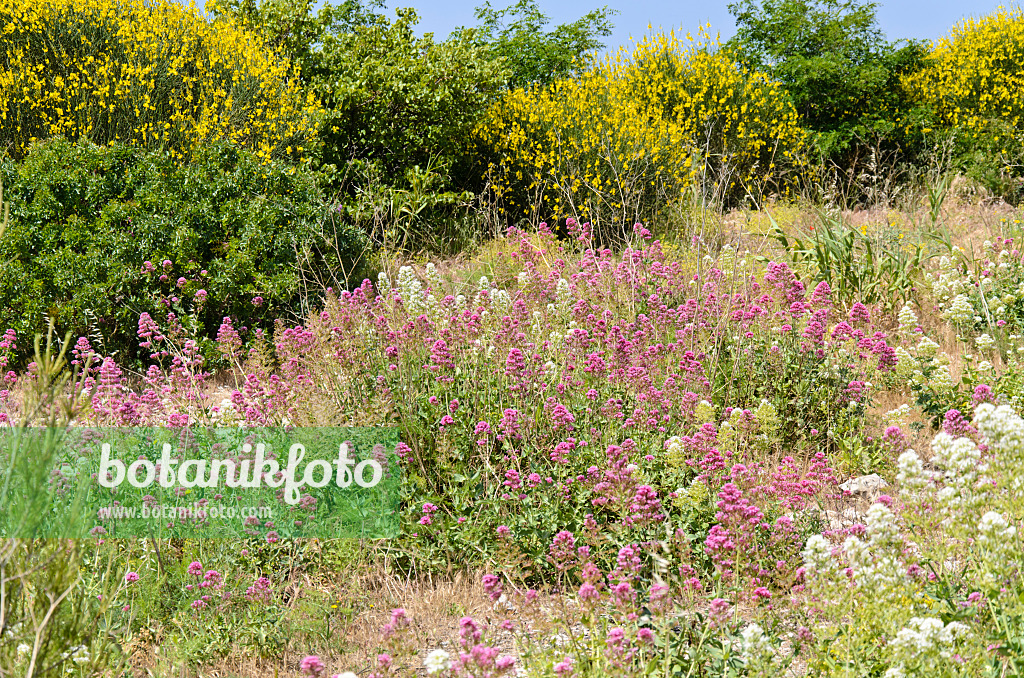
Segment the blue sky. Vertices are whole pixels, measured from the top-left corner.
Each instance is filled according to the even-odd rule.
[[[621,12],[614,18],[615,28],[606,45],[613,47],[628,43],[631,36],[635,38],[646,34],[648,24],[667,29],[673,28],[694,31],[700,24],[711,21],[712,29],[726,39],[734,33],[735,28],[725,2],[684,0],[562,0],[558,2],[538,0],[542,11],[552,18],[552,24],[569,22],[604,4]],[[966,16],[983,16],[1008,3],[995,0],[977,0],[973,2],[946,0],[894,0],[880,3],[877,12],[880,26],[890,40],[901,38],[934,39],[946,34],[952,26]],[[421,17],[421,30],[433,32],[439,39],[459,25],[474,25],[474,9],[483,0],[389,0],[388,7],[414,6]],[[491,0],[496,9],[512,4],[515,0]]]

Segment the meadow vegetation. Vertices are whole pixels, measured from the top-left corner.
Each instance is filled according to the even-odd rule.
[[[215,539],[114,538],[118,527],[98,516],[92,539],[64,540],[0,532],[0,678],[11,676],[575,676],[1009,676],[1024,673],[1024,211],[1019,42],[1024,15],[1015,8],[964,22],[932,45],[887,41],[869,4],[773,0],[732,5],[740,31],[724,45],[704,26],[651,34],[606,56],[594,56],[613,14],[605,8],[553,29],[534,2],[477,10],[479,23],[441,40],[416,34],[416,13],[352,1],[317,9],[311,0],[211,1],[208,15],[179,4],[0,0],[0,325],[0,422],[7,439],[34,441],[0,451],[0,508],[34,521],[67,492],[78,462],[40,431],[74,427],[160,427],[397,426],[402,532],[389,540],[283,539],[269,523],[262,537]]]

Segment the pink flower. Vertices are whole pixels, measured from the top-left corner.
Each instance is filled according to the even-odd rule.
[[[126,573],[125,578],[124,577],[126,583],[133,583],[139,581],[139,575],[134,571]]]
[[[600,594],[596,587],[591,582],[586,582],[579,587],[578,596],[581,601],[594,601],[600,598]]]
[[[563,530],[556,534],[549,548],[549,560],[558,569],[563,571],[572,567],[575,562],[575,539],[573,534],[569,531]]]
[[[305,657],[300,664],[300,671],[304,674],[316,678],[325,670],[325,666],[319,657],[315,655],[311,655]]]
[[[501,583],[499,578],[492,574],[485,574],[482,579],[482,583],[486,592],[493,602],[496,602],[501,596],[503,591]]]
[[[731,615],[731,605],[725,600],[720,598],[716,598],[711,601],[708,612],[711,623],[716,627],[720,627],[726,623]]]

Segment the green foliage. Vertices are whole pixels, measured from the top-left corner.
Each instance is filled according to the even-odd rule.
[[[1024,201],[1024,136],[1008,120],[990,119],[976,125],[976,129],[969,135],[957,134],[953,131],[945,133],[954,139],[955,160],[965,175],[982,186],[993,196],[998,197],[1011,204],[1017,205]]]
[[[450,243],[464,241],[468,232],[478,228],[469,208],[483,186],[486,166],[471,143],[472,133],[497,95],[505,89],[571,76],[585,55],[602,46],[600,38],[610,34],[610,9],[597,9],[574,22],[544,32],[549,20],[531,0],[498,11],[486,3],[476,11],[481,26],[460,28],[444,40],[415,35],[418,16],[413,9],[398,10],[394,19],[377,12],[381,3],[352,0],[316,9],[312,0],[222,0],[210,5],[212,12],[233,16],[251,29],[261,32],[265,40],[298,67],[303,86],[327,109],[319,132],[321,165],[335,188],[342,190],[345,217],[371,233],[375,242],[390,248],[450,247]]]
[[[549,23],[549,17],[543,14],[535,0],[519,0],[516,4],[497,11],[488,1],[476,9],[476,17],[481,23],[478,30],[478,37],[509,70],[505,85],[509,89],[548,84],[556,80],[573,76],[588,54],[604,47],[600,39],[611,35],[611,17],[619,12],[606,7],[596,9],[573,22],[559,25],[549,32],[544,30]]]
[[[375,11],[380,4],[363,5],[353,0],[337,6],[326,5],[315,14],[312,0],[266,0],[257,6],[253,1],[219,2],[212,9],[239,17],[297,65],[305,88],[327,109],[320,130],[320,163],[333,186],[342,192],[349,217],[368,227],[378,243],[423,246],[424,241],[408,241],[407,234],[433,235],[436,224],[459,220],[473,194],[481,185],[480,168],[471,160],[470,133],[508,76],[506,68],[474,29],[462,30],[443,41],[436,41],[431,34],[416,36],[417,15],[413,9],[398,10],[393,20]],[[409,194],[417,194],[429,184],[429,199],[409,202]],[[402,233],[388,241],[384,235]]]
[[[416,37],[414,28],[419,18],[413,10],[401,10],[393,23],[381,18],[346,33],[332,32],[323,36],[319,71],[309,85],[329,110],[321,135],[324,146],[324,163],[341,167],[352,159],[379,163],[387,175],[400,175],[408,168],[436,163],[439,168],[449,169],[462,157],[469,133],[502,80],[503,70],[469,32],[439,43],[430,36]]]
[[[80,335],[101,331],[108,350],[132,351],[141,312],[165,315],[170,310],[204,336],[214,336],[223,317],[231,316],[238,327],[265,327],[300,301],[302,279],[296,265],[298,252],[319,268],[352,273],[363,254],[365,236],[352,227],[334,224],[316,175],[306,169],[279,162],[263,164],[252,155],[224,144],[204,147],[190,164],[179,164],[162,152],[145,152],[122,146],[101,147],[58,140],[35,147],[22,164],[2,167],[12,204],[11,223],[0,246],[0,324],[27,335],[44,329],[49,316],[60,330]],[[144,272],[146,261],[152,262],[154,271]],[[333,252],[330,259],[319,253]]]
[[[913,243],[905,242],[901,233],[891,237],[869,235],[866,228],[858,230],[825,213],[820,213],[817,227],[799,236],[787,235],[774,223],[772,235],[785,250],[791,261],[796,265],[810,268],[814,282],[825,281],[841,304],[848,308],[856,301],[869,304],[881,303],[891,309],[901,306],[911,298],[915,285],[923,281],[924,265],[932,256],[926,242]]]
[[[323,102],[328,111],[320,130],[323,165],[338,172],[335,178],[342,182],[365,173],[364,163],[376,163],[400,185],[405,171],[415,166],[449,168],[461,157],[468,132],[504,79],[504,71],[472,30],[460,32],[444,42],[436,42],[431,34],[416,36],[417,13],[411,9],[397,10],[394,21],[374,11],[380,4],[365,6],[352,0],[337,6],[326,5],[315,14],[313,0],[265,0],[257,6],[253,0],[234,0],[210,5],[213,11],[238,17],[252,29],[260,31],[270,43],[298,66],[307,90]]]
[[[887,42],[876,23],[876,3],[851,0],[744,0],[729,5],[730,12],[736,17],[737,35],[727,44],[744,60],[781,82],[788,91],[805,127],[813,133],[813,144],[819,155],[844,169],[868,155],[870,143],[907,152],[919,143],[920,129],[929,111],[916,105],[902,86],[901,78],[919,69],[927,49],[922,42]]]

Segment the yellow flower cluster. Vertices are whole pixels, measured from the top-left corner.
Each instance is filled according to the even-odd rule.
[[[1024,119],[1024,13],[1019,9],[1001,9],[981,19],[966,19],[954,27],[949,35],[934,43],[924,68],[906,79],[906,85],[922,99],[934,106],[944,123],[972,132],[991,130],[993,121],[1000,120],[1019,130]]]
[[[321,108],[303,92],[288,64],[274,57],[259,38],[244,31],[227,18],[208,21],[193,3],[187,7],[170,0],[0,0],[0,136],[9,154],[20,158],[34,141],[53,137],[86,138],[100,144],[118,141],[148,147],[164,146],[177,157],[187,156],[198,145],[217,140],[231,141],[265,159],[286,154],[300,154],[314,136]]]
[[[492,187],[510,217],[572,217],[589,220],[600,226],[627,225],[654,217],[660,206],[675,201],[698,182],[705,189],[711,182],[732,196],[760,189],[781,164],[790,162],[803,137],[796,113],[782,89],[762,74],[749,72],[730,59],[702,28],[696,41],[688,34],[685,41],[670,33],[657,33],[596,63],[577,78],[558,81],[547,87],[511,91],[491,109],[477,132],[478,143],[489,155]]]

